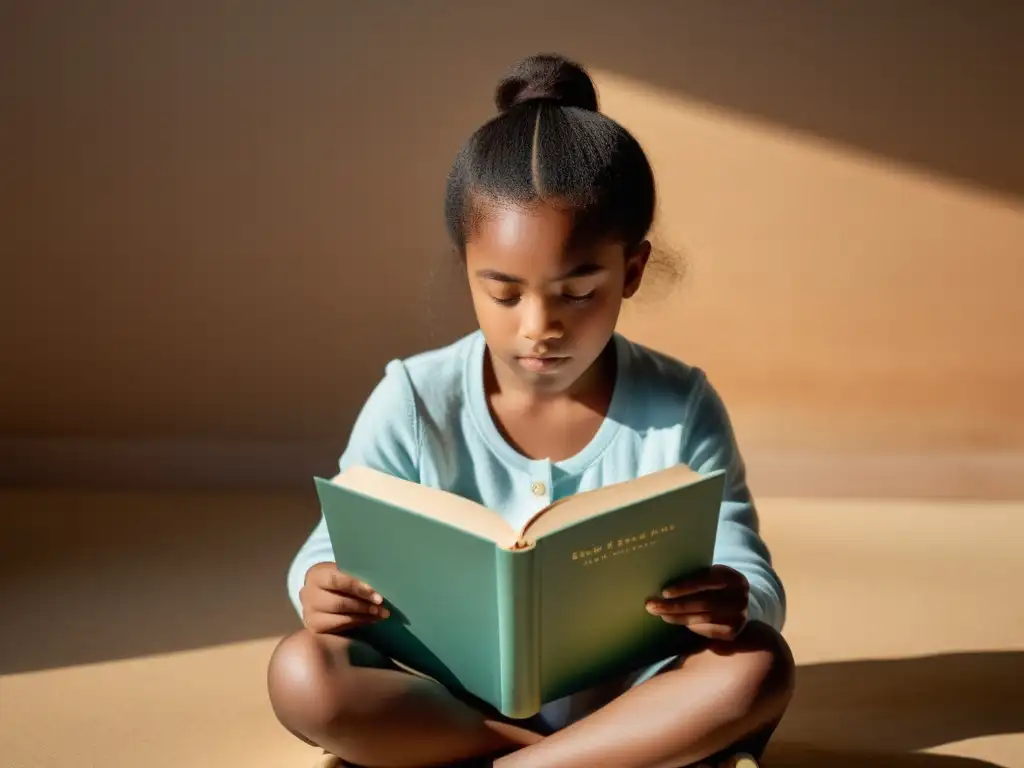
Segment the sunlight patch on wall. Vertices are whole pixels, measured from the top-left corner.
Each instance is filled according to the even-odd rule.
[[[1024,276],[1024,205],[810,136],[709,107],[608,72],[595,72],[603,110],[633,131],[650,155],[659,185],[660,204],[656,238],[687,259],[686,280],[667,297],[657,290],[623,314],[622,331],[706,369],[728,400],[743,436],[753,445],[782,450],[995,451],[1024,449],[1024,306],[1017,287]]]

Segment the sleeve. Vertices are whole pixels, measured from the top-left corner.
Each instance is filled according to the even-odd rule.
[[[781,632],[785,620],[786,597],[783,585],[773,566],[770,551],[760,534],[759,516],[747,484],[745,465],[737,445],[732,425],[724,403],[702,372],[695,388],[682,460],[696,471],[704,473],[724,468],[726,476],[714,561],[743,573],[749,581],[750,591],[748,611],[749,619],[761,621]]]
[[[355,421],[346,447],[338,462],[341,471],[355,465],[366,466],[411,481],[418,481],[420,434],[418,415],[413,392],[406,370],[400,361],[392,361],[365,403]],[[287,574],[287,592],[294,608],[301,615],[299,595],[309,568],[320,562],[333,562],[335,558],[322,512],[320,519],[291,562]]]

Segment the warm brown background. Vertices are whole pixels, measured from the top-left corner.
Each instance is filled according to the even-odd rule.
[[[641,2],[529,0],[499,4],[440,2],[107,2],[2,4],[3,95],[0,432],[7,482],[140,481],[307,483],[310,472],[330,470],[358,407],[389,358],[448,342],[472,324],[444,239],[441,196],[445,173],[462,139],[492,112],[490,92],[505,68],[523,54],[552,49],[580,58],[596,75],[605,110],[637,133],[655,161],[662,197],[660,236],[690,261],[687,279],[671,296],[650,296],[623,318],[624,331],[706,368],[729,402],[754,474],[767,492],[1024,496],[1024,203],[1024,102],[1022,98],[1024,6],[1011,2]]]
[[[447,342],[473,326],[447,251],[440,210],[444,175],[461,140],[492,112],[489,94],[505,67],[527,52],[561,50],[593,68],[606,110],[637,132],[655,161],[663,198],[659,239],[688,257],[687,281],[667,297],[651,291],[622,321],[627,333],[706,367],[730,405],[750,461],[766,535],[790,598],[786,634],[799,663],[797,695],[770,752],[774,768],[1007,768],[1024,765],[1024,708],[1009,687],[1024,676],[1019,542],[1024,521],[1024,244],[1024,4],[1010,0],[614,0],[470,2],[408,0],[0,2],[0,483],[49,487],[0,489],[0,755],[5,766],[195,768],[305,766],[314,754],[277,725],[265,694],[266,661],[277,638],[300,625],[283,591],[287,564],[318,516],[310,473],[330,471],[356,411],[389,358]],[[1018,501],[820,498],[819,494],[1009,497]],[[244,486],[233,490],[82,488],[86,485]]]

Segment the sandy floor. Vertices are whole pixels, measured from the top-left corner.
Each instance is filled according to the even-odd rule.
[[[313,495],[158,495],[5,491],[0,496],[0,617],[0,768],[307,768],[317,754],[282,731],[271,716],[264,689],[265,664],[276,637],[296,625],[282,589],[286,562],[312,523]],[[1024,504],[801,501],[762,500],[764,527],[791,596],[788,636],[800,664],[798,696],[769,753],[768,766],[803,768],[1024,766],[1024,602],[1019,591],[1024,574],[1018,543],[1024,533]]]

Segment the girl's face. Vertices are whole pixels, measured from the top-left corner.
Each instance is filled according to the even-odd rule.
[[[631,297],[639,287],[651,248],[647,242],[630,255],[619,242],[599,242],[581,249],[570,246],[573,220],[569,213],[548,205],[528,207],[501,207],[489,212],[466,247],[466,267],[477,319],[489,347],[494,365],[538,392],[553,393],[565,392],[597,361],[614,333],[623,299]]]

